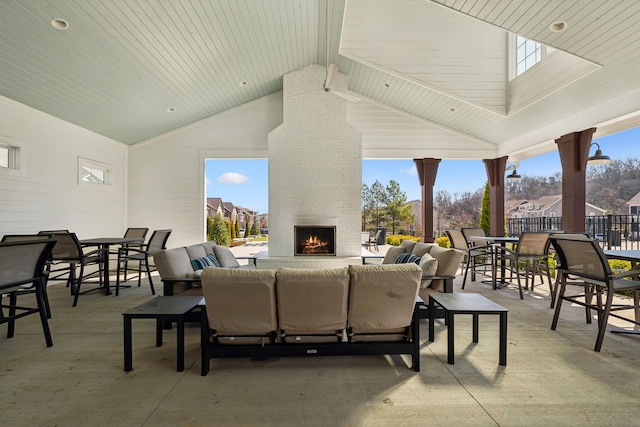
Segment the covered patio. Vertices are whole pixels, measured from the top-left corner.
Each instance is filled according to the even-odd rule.
[[[81,305],[72,309],[65,284],[55,284],[48,290],[54,315],[50,323],[55,346],[46,349],[38,320],[26,318],[16,324],[16,336],[9,340],[1,339],[0,363],[2,384],[0,406],[4,425],[105,425],[156,426],[195,425],[362,426],[475,425],[634,425],[640,415],[637,398],[640,387],[640,337],[607,333],[601,354],[593,351],[597,323],[586,325],[582,308],[565,306],[556,332],[549,329],[553,313],[543,286],[520,301],[516,289],[491,290],[489,285],[471,281],[463,292],[478,292],[509,309],[508,367],[498,366],[498,320],[491,317],[480,318],[480,343],[472,344],[470,317],[457,317],[455,365],[447,365],[446,332],[442,322],[437,322],[435,342],[427,342],[428,321],[421,321],[421,372],[415,373],[400,357],[366,356],[286,358],[262,360],[236,359],[213,359],[209,376],[200,377],[199,327],[191,323],[186,329],[185,372],[175,372],[175,330],[165,331],[163,347],[155,347],[154,320],[138,320],[133,326],[133,372],[123,372],[122,312],[151,298],[147,287],[127,289],[118,297],[93,294],[85,296]],[[453,286],[460,293],[460,276]]]

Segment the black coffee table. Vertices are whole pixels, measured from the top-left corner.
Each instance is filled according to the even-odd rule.
[[[185,317],[199,306],[204,305],[204,300],[202,296],[158,296],[146,302],[123,313],[124,327],[124,371],[132,371],[132,319],[156,319],[156,347],[162,347],[163,321],[175,321],[177,325],[177,371],[180,372],[184,370],[184,327]]]
[[[479,314],[490,314],[499,315],[500,319],[499,346],[499,364],[503,366],[507,365],[507,317],[508,309],[494,302],[479,294],[473,293],[434,293],[429,295],[429,341],[434,341],[434,331],[435,309],[436,305],[440,306],[444,311],[448,334],[448,364],[454,364],[454,314],[471,314],[473,317],[473,342],[478,343],[479,329],[478,320]]]

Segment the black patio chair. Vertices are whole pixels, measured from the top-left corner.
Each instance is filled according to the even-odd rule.
[[[73,308],[77,305],[79,295],[103,289],[103,267],[104,257],[109,255],[103,253],[102,249],[96,249],[91,251],[85,252],[78,239],[75,233],[69,232],[48,232],[44,231],[39,233],[40,234],[53,236],[57,242],[53,249],[49,266],[49,280],[66,280],[73,296]],[[97,287],[81,291],[81,287],[84,281],[96,277],[99,279]],[[87,268],[97,266],[97,270]]]
[[[126,248],[130,248],[141,249],[149,229],[147,228],[139,228],[129,227],[124,234],[124,238],[138,238],[142,240],[138,243],[131,243],[123,244],[122,247]],[[125,259],[124,264],[124,281],[127,282],[127,272],[132,270],[128,266],[128,261],[129,260]],[[138,271],[137,267],[134,271]],[[119,252],[115,252],[116,254]]]
[[[493,247],[488,240],[477,240],[487,236],[483,228],[462,228],[461,232],[465,239],[467,244],[467,249],[465,270],[463,278],[462,289],[464,289],[469,270],[471,270],[471,281],[476,281],[476,272],[483,275],[487,275],[487,269],[491,270],[493,261]],[[480,273],[480,268],[483,271]]]
[[[613,317],[630,322],[635,325],[640,325],[640,281],[638,277],[640,273],[640,264],[629,270],[616,274],[612,272],[606,256],[596,240],[583,235],[575,234],[559,234],[548,236],[561,262],[557,272],[560,276],[558,295],[551,329],[556,330],[561,309],[564,301],[585,307],[588,311],[596,311],[598,320],[598,331],[594,351],[600,352],[609,317]],[[575,293],[567,288],[569,280],[574,281],[579,280],[585,284],[580,293]],[[626,303],[629,299],[617,299],[614,304],[614,297],[616,292],[627,291],[633,294],[632,303]],[[634,314],[633,319],[617,313],[622,310],[632,310]]]
[[[1,242],[14,242],[37,241],[44,241],[49,240],[52,236],[36,234],[8,234],[3,236]],[[47,259],[47,265],[45,268],[45,279],[43,288],[44,300],[47,314],[47,318],[51,318],[51,314],[47,291],[48,273],[48,265],[51,261],[50,256]],[[35,293],[36,288],[32,286],[26,287],[18,291],[16,291],[18,296],[21,295]]]
[[[549,232],[523,232],[515,249],[496,245],[494,263],[504,262],[510,273],[510,280],[513,280],[513,275],[516,275],[518,286],[520,299],[523,299],[522,275],[525,281],[524,289],[534,290],[536,276],[540,277],[541,283],[544,283],[543,277],[546,275],[551,299],[551,308],[554,308],[554,288],[550,273],[549,264]]]
[[[48,311],[46,307],[44,289],[46,282],[46,263],[56,242],[54,239],[41,240],[5,242],[0,243],[0,324],[8,323],[7,338],[13,338],[15,329],[15,320],[31,314],[39,314],[47,347],[53,346],[48,320]],[[26,292],[35,295],[36,307],[18,304],[18,296]],[[8,296],[9,304],[2,303],[3,296]],[[4,315],[4,308],[8,309],[8,316]]]
[[[147,244],[143,244],[140,248],[128,247],[121,247],[118,252],[118,261],[116,285],[116,296],[119,296],[120,282],[120,276],[122,267],[132,261],[138,262],[138,287],[141,287],[141,275],[144,267],[151,289],[152,295],[155,295],[155,291],[151,276],[151,271],[155,270],[155,266],[150,263],[150,259],[157,252],[166,248],[166,243],[172,231],[171,229],[165,229],[161,230],[155,230],[152,234]]]

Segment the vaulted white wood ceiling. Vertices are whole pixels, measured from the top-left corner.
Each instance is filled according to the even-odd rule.
[[[416,158],[421,157],[481,159],[506,155],[515,160],[554,149],[553,138],[597,125],[599,135],[640,125],[640,1],[621,0],[329,0],[328,23],[325,0],[0,0],[0,94],[121,142],[132,145],[282,90],[282,75],[313,63],[325,64],[325,30],[329,28],[329,60],[348,76],[348,89],[363,100],[349,105],[349,120],[363,135],[364,157]],[[509,80],[509,34],[518,34],[556,49],[552,56],[525,79]],[[51,18],[63,18],[71,24],[67,30],[55,30],[50,24]],[[568,28],[562,32],[550,31],[551,23],[565,21]]]

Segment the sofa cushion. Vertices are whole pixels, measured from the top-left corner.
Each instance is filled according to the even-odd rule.
[[[201,258],[206,257],[207,254],[204,247],[200,244],[193,244],[195,245],[186,246],[185,249],[188,255],[190,260],[193,259],[197,259]]]
[[[399,255],[405,253],[403,247],[399,246],[391,246],[388,250],[382,262],[382,264],[395,264],[397,259]]]
[[[154,262],[159,273],[163,279],[171,279],[186,278],[193,274],[194,270],[187,252],[182,246],[178,248],[162,250],[154,254]]]
[[[437,275],[438,265],[438,260],[426,252],[421,258],[418,265],[422,270],[422,276],[433,276]],[[432,280],[428,279],[426,280],[422,280],[420,285],[422,289],[426,288],[431,284]]]
[[[431,243],[428,243],[416,242],[411,251],[411,252],[419,258],[420,258],[426,253],[428,253],[435,244]]]
[[[403,248],[403,251],[409,253],[412,251],[416,243],[415,241],[411,240],[403,240],[400,245],[401,248]]]
[[[422,271],[416,264],[404,264],[372,265],[350,265],[349,269],[351,277],[348,316],[348,324],[352,331],[352,340],[389,340],[390,336],[376,336],[375,332],[396,332],[392,339],[402,339],[402,333],[398,333],[398,328],[403,328],[410,325],[422,275]]]
[[[209,327],[221,335],[240,336],[275,333],[277,326],[275,291],[275,270],[248,270],[233,268],[216,268],[208,267],[202,273],[202,289],[205,300]]]
[[[223,267],[228,267],[232,268],[240,266],[234,255],[229,248],[220,246],[216,246],[213,248],[215,256],[218,260],[222,268]]]
[[[299,269],[281,268],[276,273],[276,291],[279,328],[284,335],[282,341],[295,343],[312,342],[335,342],[342,338],[342,332],[346,327],[347,319],[348,294],[350,279],[349,272],[347,267],[332,269]]]
[[[206,241],[201,244],[204,248],[207,255],[212,254],[214,254],[214,252],[213,248],[217,245],[215,241]]]

